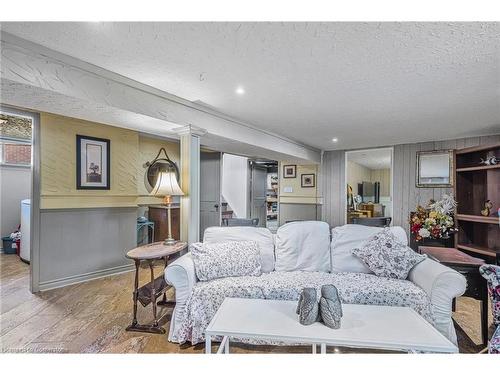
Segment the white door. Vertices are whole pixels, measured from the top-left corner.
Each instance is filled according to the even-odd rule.
[[[266,226],[267,210],[266,200],[267,178],[267,170],[265,167],[257,166],[254,163],[251,168],[251,203],[250,218],[259,218],[259,226],[264,227]]]
[[[201,152],[200,157],[200,240],[202,240],[204,231],[208,227],[221,225],[221,214],[220,210],[221,204],[220,200],[221,192],[220,193],[221,185],[221,153],[217,152]]]

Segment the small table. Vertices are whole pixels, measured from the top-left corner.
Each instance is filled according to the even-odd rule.
[[[479,267],[486,263],[483,259],[473,257],[455,248],[434,247],[424,246],[419,246],[419,252],[422,254],[427,254],[430,258],[451,268],[464,275],[467,280],[467,287],[464,295],[481,301],[481,322],[482,341],[485,345],[488,340],[488,299],[487,284],[483,277],[479,274]]]
[[[162,274],[155,279],[153,265],[155,260],[163,259],[166,267],[168,263],[168,256],[178,253],[187,248],[187,243],[183,242],[179,242],[170,246],[166,245],[162,242],[158,242],[135,248],[129,251],[126,256],[135,261],[135,280],[133,298],[134,303],[132,324],[125,329],[128,331],[134,331],[163,334],[166,332],[164,328],[159,326],[157,316],[157,306],[156,300],[163,293],[163,299],[157,305],[167,305],[174,303],[166,300],[166,290],[170,287],[166,282]],[[138,301],[145,307],[151,303],[153,312],[153,323],[148,325],[138,324],[137,319],[137,303]],[[151,276],[151,281],[139,288],[139,268],[141,261],[147,261],[149,265]]]
[[[384,349],[411,352],[420,351],[442,353],[458,353],[458,348],[445,337],[434,327],[411,308],[394,306],[342,304],[343,315],[340,329],[331,329],[318,322],[308,326],[300,324],[296,311],[297,301],[232,298],[225,298],[205,331],[206,343],[206,353],[210,355],[212,336],[223,336],[218,353],[229,353],[229,338],[247,338],[288,343],[311,344],[314,354],[319,343],[322,353],[326,353],[326,345],[362,348]]]

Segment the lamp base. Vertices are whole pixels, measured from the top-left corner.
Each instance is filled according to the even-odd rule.
[[[164,240],[163,244],[169,246],[175,245],[178,241],[174,239],[170,238]]]

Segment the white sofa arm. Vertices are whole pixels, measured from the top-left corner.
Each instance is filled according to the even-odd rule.
[[[466,279],[462,274],[431,259],[425,259],[411,270],[407,279],[412,282],[424,290],[429,297],[431,304],[435,321],[436,328],[452,342],[457,344],[456,334],[452,320],[452,303],[453,299],[463,294],[466,289]]]
[[[165,271],[165,279],[168,284],[175,287],[176,303],[184,303],[190,295],[192,289],[197,281],[193,260],[190,251],[188,253],[180,257],[172,263],[168,265]]]
[[[171,341],[177,342],[176,334],[180,326],[182,316],[188,299],[194,286],[197,281],[193,260],[190,251],[167,266],[164,273],[164,276],[167,283],[175,288],[175,297],[176,303],[172,317],[170,327],[168,339]]]

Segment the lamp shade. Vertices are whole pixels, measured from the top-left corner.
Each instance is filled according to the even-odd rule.
[[[181,189],[178,184],[175,173],[173,172],[160,172],[156,183],[153,189],[150,194],[154,196],[180,196],[185,195]]]

